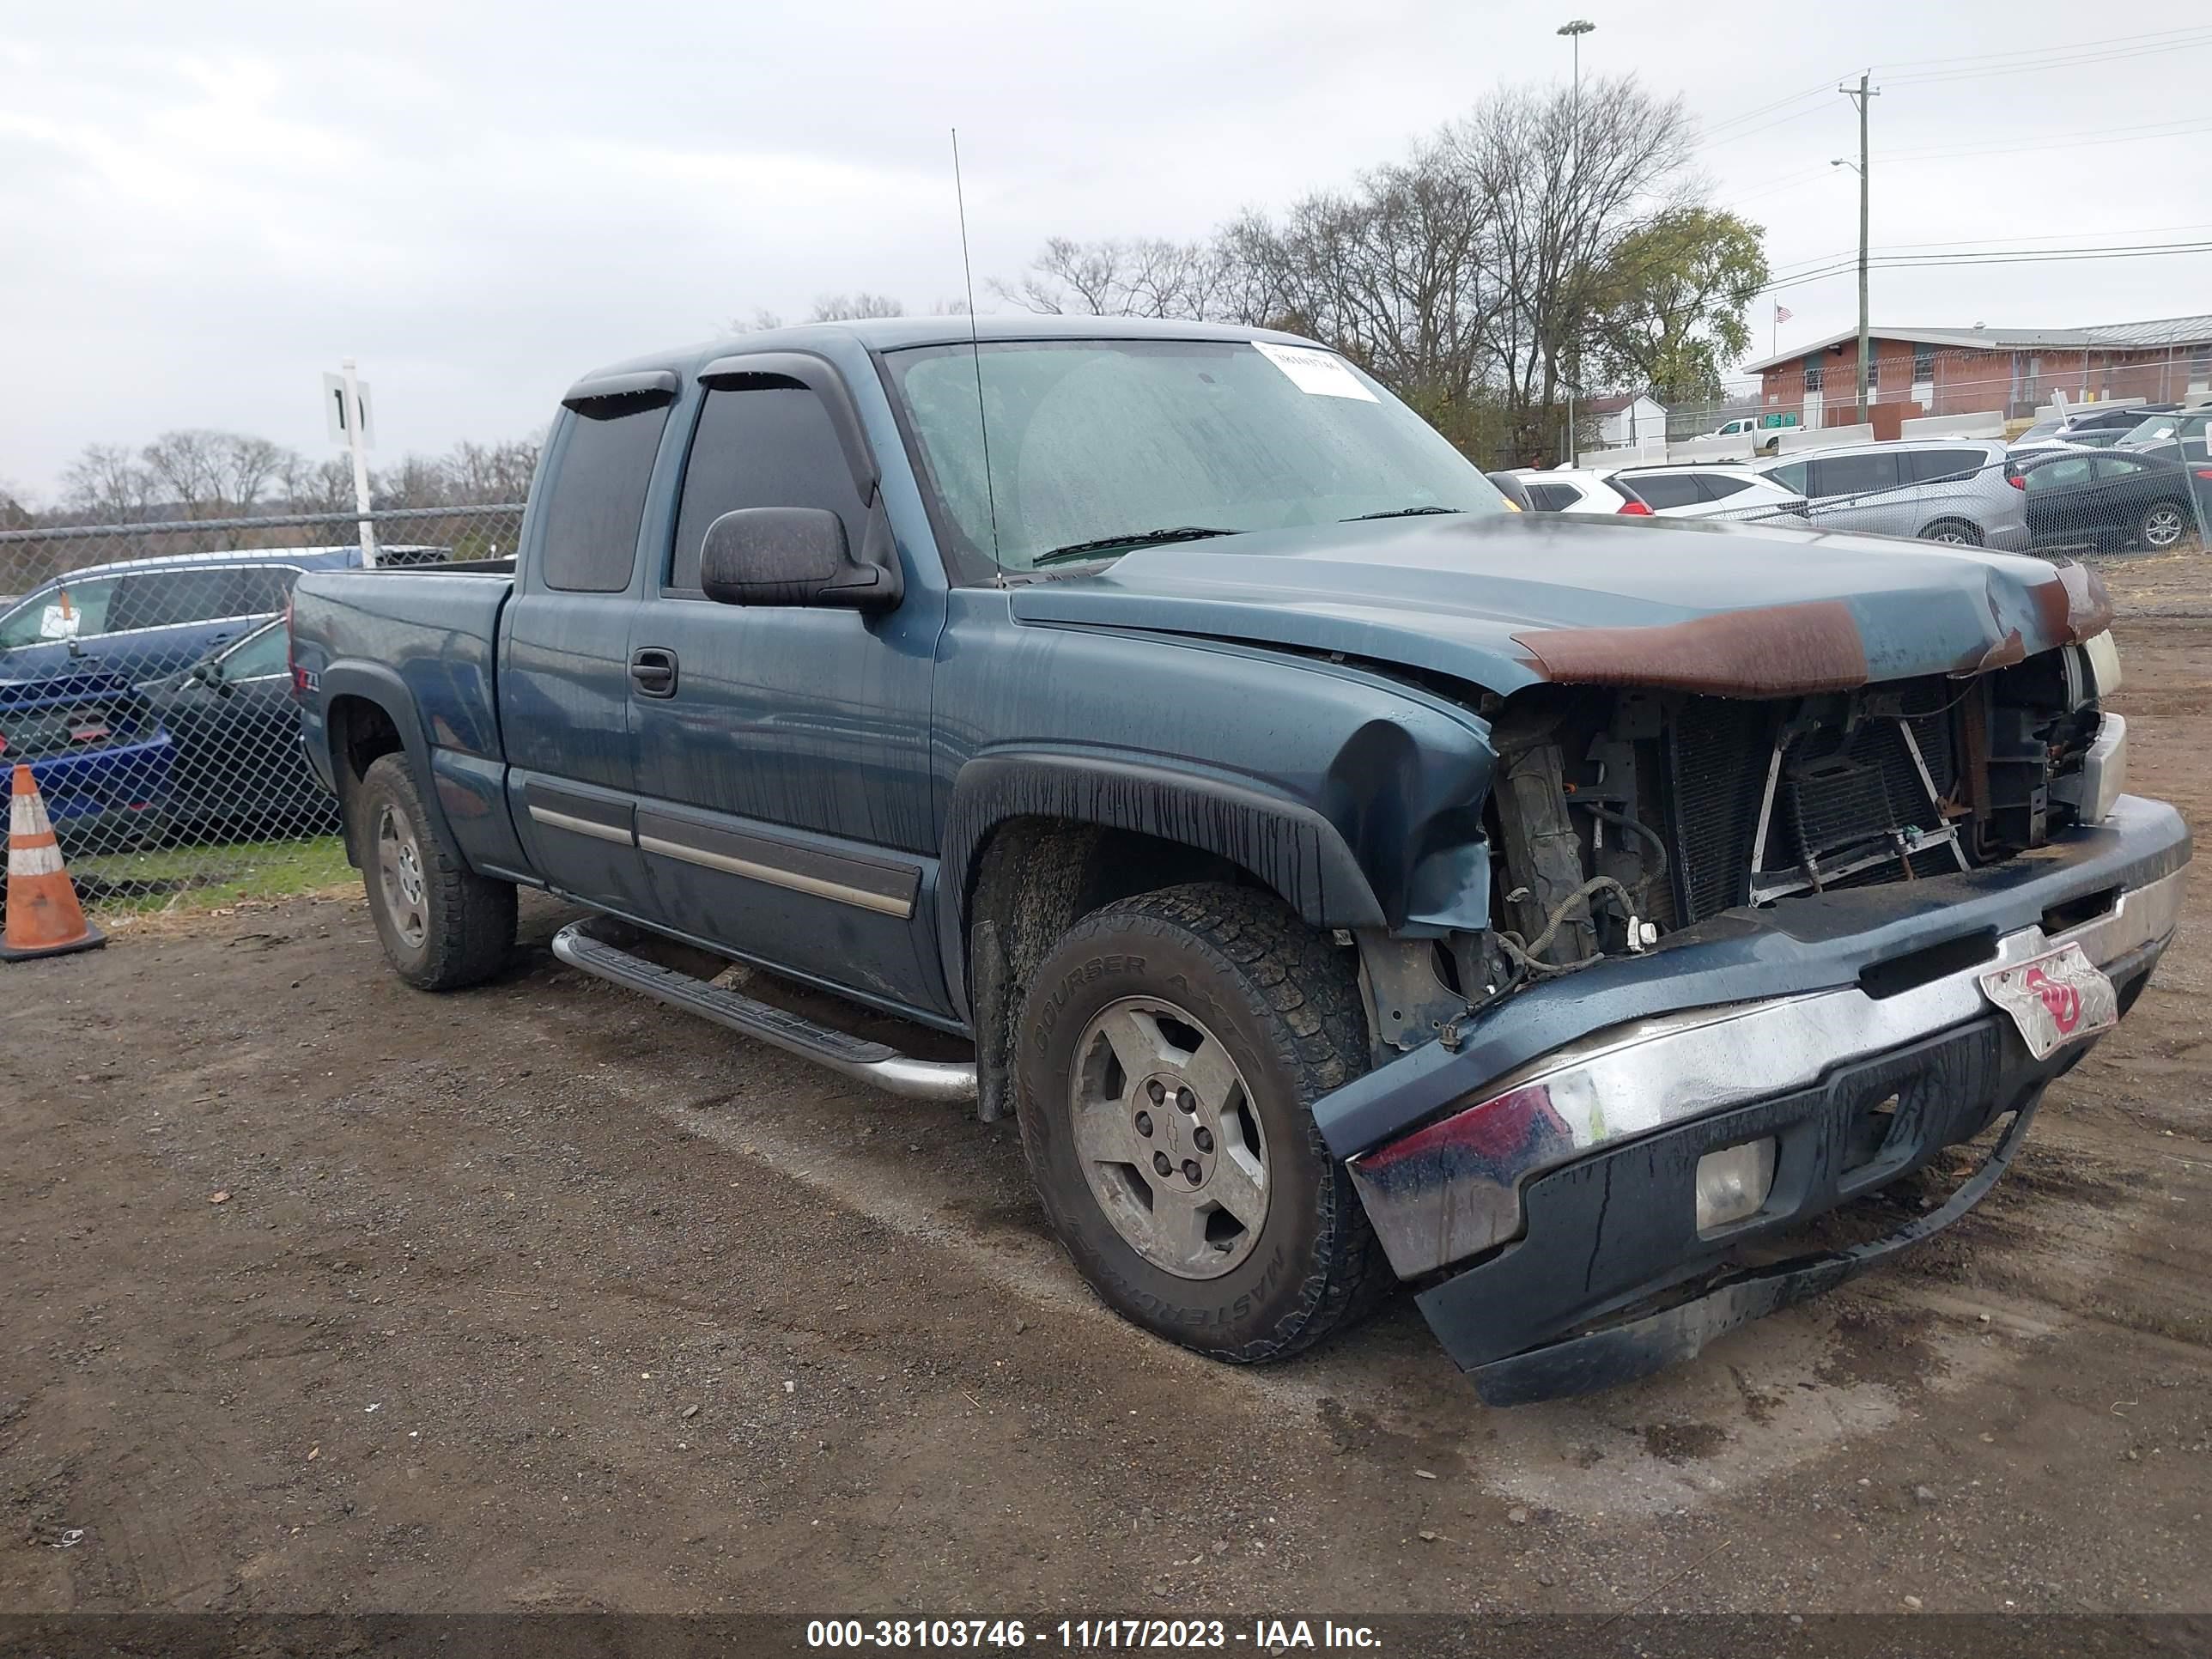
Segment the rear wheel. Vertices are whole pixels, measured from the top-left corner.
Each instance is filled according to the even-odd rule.
[[[1983,544],[1984,538],[1978,526],[1966,521],[1952,520],[1939,521],[1929,526],[1921,532],[1921,538],[1948,544],[1978,546]]]
[[[352,842],[361,854],[369,909],[388,960],[404,980],[425,990],[450,991],[478,983],[500,969],[512,949],[516,927],[516,893],[512,884],[478,876],[440,839],[425,811],[405,756],[393,753],[375,759],[349,799],[357,829]]]
[[[2146,509],[2137,528],[2136,539],[2145,549],[2154,551],[2166,551],[2178,545],[2191,527],[2191,516],[2184,503],[2174,501],[2164,501],[2154,504]]]
[[[1268,895],[1208,883],[1122,900],[1080,921],[1064,935],[1029,985],[1018,1025],[1015,1071],[1018,1117],[1030,1170],[1048,1218],[1079,1270],[1109,1306],[1139,1325],[1215,1358],[1249,1363],[1296,1353],[1367,1310],[1393,1280],[1342,1164],[1322,1143],[1310,1111],[1313,1100],[1365,1069],[1367,1046],[1356,975],[1346,957]]]

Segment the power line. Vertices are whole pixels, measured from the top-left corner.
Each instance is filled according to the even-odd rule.
[[[2132,258],[2212,253],[2212,240],[2128,247],[2039,250],[2007,249],[1983,254],[1928,255],[1910,258],[1894,257],[1869,260],[1869,270],[1896,270],[2072,262],[2111,258]],[[1756,292],[1762,294],[1775,292],[1856,271],[1856,258],[1769,282]]]
[[[2100,41],[2086,41],[2065,45],[2021,49],[2000,52],[1976,52],[1946,58],[1870,64],[1874,71],[1926,69],[1965,63],[1986,63],[2006,58],[2038,57],[2055,52],[2089,49],[2106,49],[2157,40],[2166,40],[2177,35],[2188,36],[2212,33],[2199,27],[2156,31],[2133,36],[2108,38]]]
[[[2203,38],[2179,40],[2126,50],[2055,58],[2034,62],[1992,65],[1984,68],[1886,77],[1890,85],[1926,85],[2007,75],[2038,72],[2055,69],[2080,67],[2212,46],[2212,32],[2207,32]]]
[[[1712,124],[1705,130],[1708,137],[1723,132],[1806,99],[1826,94],[1829,88],[1829,81],[1824,80],[1812,87]]]
[[[1884,254],[1927,251],[1985,248],[2021,242],[2066,241],[2069,239],[2099,235],[2148,236],[2189,231],[2212,230],[2212,221],[2192,223],[2124,229],[2080,230],[2059,233],[1906,244],[1876,245],[1870,252]],[[1789,261],[1774,269],[1774,274],[1786,276],[1799,270],[1855,257],[1855,250],[1847,249]]]
[[[1875,160],[1921,161],[1998,155],[2026,155],[2111,144],[2161,141],[2212,131],[2212,124],[2198,119],[2192,125],[2176,122],[2149,124],[2136,128],[2088,130],[2081,133],[2053,135],[2051,143],[2028,144],[2001,143],[1956,148],[1940,147],[1876,153]]]

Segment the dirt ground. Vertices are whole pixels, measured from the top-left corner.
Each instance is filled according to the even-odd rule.
[[[883,1097],[557,966],[546,943],[567,912],[526,902],[523,950],[501,981],[445,1000],[410,993],[386,971],[357,897],[301,899],[128,931],[104,952],[0,972],[7,1081],[0,1095],[0,1610],[750,1610],[1068,1614],[1218,1611],[2045,1610],[2081,1613],[2212,1610],[2212,878],[2130,1022],[2053,1091],[2021,1164],[1980,1211],[1896,1268],[1732,1336],[1662,1378],[1577,1402],[1486,1410],[1402,1300],[1349,1339],[1282,1368],[1237,1371],[1186,1356],[1103,1313],[1041,1228],[1012,1126]],[[2135,785],[2212,823],[2212,560],[2181,557],[2118,568]]]

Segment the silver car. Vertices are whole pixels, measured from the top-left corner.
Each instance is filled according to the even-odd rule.
[[[1774,483],[1808,499],[1807,512],[1816,528],[1867,532],[2014,551],[2025,550],[2029,540],[2023,488],[2008,460],[2006,444],[1996,441],[1926,439],[1858,444],[1795,453],[1755,464]]]

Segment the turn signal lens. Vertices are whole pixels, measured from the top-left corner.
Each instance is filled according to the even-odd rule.
[[[1695,1171],[1695,1204],[1697,1229],[1702,1236],[1755,1215],[1765,1205],[1772,1186],[1777,1150],[1777,1140],[1770,1138],[1711,1152],[1700,1158]]]

